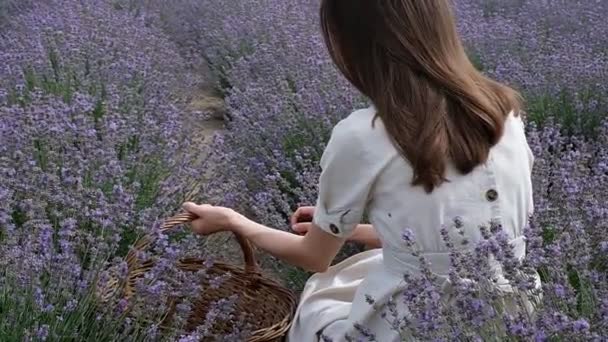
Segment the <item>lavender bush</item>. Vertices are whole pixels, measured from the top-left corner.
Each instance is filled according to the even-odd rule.
[[[57,0],[22,2],[0,1],[0,129],[0,285],[0,340],[61,340],[65,339],[118,340],[242,340],[247,332],[238,329],[228,336],[213,336],[213,325],[218,321],[243,319],[233,308],[234,297],[220,301],[197,330],[184,332],[192,297],[201,291],[198,284],[206,272],[186,273],[171,267],[177,258],[204,255],[201,241],[182,231],[158,236],[151,250],[139,254],[144,258],[156,256],[155,267],[135,284],[140,295],[127,301],[117,294],[100,303],[99,293],[111,293],[111,281],[124,282],[128,268],[122,259],[138,236],[153,229],[183,201],[209,162],[215,165],[212,180],[200,189],[201,198],[234,207],[260,221],[279,228],[287,226],[287,219],[297,205],[315,203],[319,160],[332,126],[349,112],[367,104],[333,68],[318,34],[317,2],[258,0],[221,1]],[[391,302],[385,317],[404,335],[433,340],[604,340],[608,335],[608,231],[607,222],[608,132],[605,76],[608,72],[606,2],[457,0],[456,5],[462,33],[472,58],[481,70],[522,90],[529,103],[528,138],[537,158],[534,176],[536,210],[527,233],[529,254],[523,262],[513,260],[500,227],[489,226],[480,245],[461,251],[459,239],[444,240],[453,249],[452,300],[444,303],[437,298],[440,289],[422,261],[422,274],[409,276],[398,303],[407,304],[408,312]],[[210,160],[200,160],[189,140],[194,133],[188,121],[201,119],[185,109],[192,91],[202,82],[192,70],[203,61],[209,64],[217,79],[218,91],[225,95],[229,132],[216,138]],[[531,293],[537,310],[528,316],[525,303],[516,298],[505,311],[504,299],[490,289],[485,261],[490,255],[499,260],[517,292],[531,291],[530,273],[540,273],[543,293]],[[170,298],[182,297],[170,326],[161,323]],[[300,286],[306,275],[280,267],[295,287]],[[360,326],[361,335],[352,339],[373,340],[373,333]],[[223,279],[211,279],[216,287]]]
[[[462,279],[483,279],[481,271],[471,268],[471,262],[492,254],[501,255],[506,268],[538,271],[543,281],[541,298],[534,318],[489,310],[489,301],[473,301],[485,288],[479,281],[457,291],[453,307],[438,304],[431,279],[410,280],[411,288],[404,291],[408,306],[421,308],[417,318],[432,318],[432,322],[403,321],[403,312],[395,313],[398,329],[426,340],[480,339],[546,340],[560,338],[601,340],[608,336],[606,328],[606,232],[606,155],[608,150],[606,137],[607,91],[604,80],[608,67],[605,17],[608,13],[605,2],[521,1],[460,0],[455,2],[460,28],[472,59],[483,72],[521,90],[528,101],[528,135],[537,159],[534,173],[536,212],[527,231],[529,254],[523,265],[516,267],[501,242],[504,237],[496,227],[489,230],[486,241],[465,256],[460,264],[454,265],[456,285]],[[205,193],[222,193],[223,204],[236,207],[263,222],[278,227],[287,227],[287,219],[296,205],[314,203],[318,173],[318,160],[333,124],[355,108],[365,105],[364,100],[339,76],[326,55],[317,27],[317,2],[259,0],[226,2],[180,0],[175,7],[156,4],[155,10],[162,12],[157,21],[186,49],[198,51],[213,66],[227,100],[230,131],[216,142],[218,162],[223,166],[214,183],[206,184]],[[527,277],[510,274],[511,280],[522,291],[530,289]],[[424,293],[429,297],[407,297],[408,293]],[[362,337],[370,337],[362,326]]]
[[[4,29],[3,28],[9,20],[10,16],[14,14],[29,8],[32,2],[29,0],[0,0],[0,30]]]
[[[188,336],[184,330],[194,296],[200,294],[202,272],[182,272],[173,267],[181,257],[204,257],[201,240],[184,233],[159,236],[152,249],[141,256],[155,256],[155,267],[136,283],[138,296],[126,301],[120,292],[103,302],[100,295],[110,293],[112,280],[124,281],[128,270],[122,260],[138,237],[151,232],[161,219],[170,215],[186,199],[205,164],[190,142],[192,113],[185,111],[189,87],[196,87],[200,81],[169,39],[158,29],[104,1],[52,0],[32,4],[31,9],[12,15],[0,38],[0,258],[2,272],[0,283],[0,340],[57,340],[136,341],[211,336],[214,322],[239,317],[238,313],[230,313],[231,301],[221,301],[202,327]],[[161,325],[170,297],[182,297],[170,326]]]
[[[421,271],[417,274],[405,274],[403,289],[387,303],[379,303],[370,297],[368,301],[404,339],[443,341],[459,340],[472,341],[558,341],[568,339],[579,341],[604,341],[608,336],[608,276],[608,231],[606,201],[606,125],[600,129],[601,141],[587,142],[577,137],[562,135],[559,125],[550,124],[541,128],[531,125],[527,134],[537,157],[534,178],[536,212],[525,231],[527,257],[517,261],[509,244],[511,237],[497,224],[481,228],[483,240],[475,246],[470,246],[456,218],[452,226],[441,229],[441,235],[450,252],[450,272],[448,281],[443,281],[433,274],[423,254],[417,251],[414,237],[410,231],[403,232],[404,248],[410,248],[413,255],[419,258]],[[498,262],[511,286],[495,286],[495,271],[492,259]],[[375,341],[374,332],[358,326],[358,336],[349,336],[350,340]],[[540,275],[541,287],[537,288],[535,273]]]
[[[606,97],[608,91],[603,80],[608,72],[608,62],[605,16],[608,11],[608,4],[603,2],[525,1],[456,1],[461,31],[478,66],[490,76],[516,86],[523,91],[528,102],[528,110],[532,120],[541,123],[548,117],[557,117],[571,132],[588,133],[606,116],[608,108]]]
[[[226,199],[226,204],[253,211],[266,222],[282,227],[294,204],[313,202],[316,196],[317,162],[333,124],[353,109],[364,105],[364,101],[339,75],[329,60],[318,32],[317,2],[237,1],[227,4],[212,0],[204,1],[180,0],[173,6],[157,5],[162,13],[160,21],[186,49],[198,49],[214,68],[226,93],[226,101],[231,121],[230,130],[218,143],[221,159],[229,170],[218,186]],[[528,112],[531,122],[542,123],[553,116],[565,132],[588,132],[590,127],[596,128],[608,111],[603,77],[608,71],[605,35],[606,26],[601,19],[608,10],[603,3],[566,3],[523,1],[496,2],[464,0],[456,2],[461,32],[467,43],[471,56],[486,73],[520,89],[529,101]],[[568,13],[576,13],[578,20],[572,20]],[[538,17],[544,17],[541,21],[531,20]]]

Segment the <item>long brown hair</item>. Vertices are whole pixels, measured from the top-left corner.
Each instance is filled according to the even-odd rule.
[[[450,0],[322,0],[320,13],[322,30],[328,50],[337,67],[354,86],[372,101],[392,140],[403,156],[412,164],[414,171],[413,185],[422,185],[428,193],[446,181],[445,174],[449,160],[464,175],[487,160],[490,149],[502,136],[507,115],[512,111],[518,114],[520,107],[520,95],[512,89],[482,75],[469,60],[457,31]]]

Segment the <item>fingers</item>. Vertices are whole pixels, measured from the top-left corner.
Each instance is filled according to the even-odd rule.
[[[186,211],[196,215],[200,217],[204,216],[206,209],[210,206],[208,205],[198,205],[194,203],[190,202],[185,202],[182,206],[182,208]]]
[[[290,222],[291,226],[294,226],[298,221],[298,217],[301,215],[302,207],[299,207],[290,218]]]
[[[306,206],[304,207],[299,207],[296,211],[291,217],[290,219],[290,223],[292,226],[300,222],[304,222],[311,221],[313,217],[315,208],[310,206]]]
[[[303,234],[307,233],[310,229],[312,225],[313,224],[308,222],[306,223],[297,223],[292,226],[292,230],[297,233],[299,234]]]

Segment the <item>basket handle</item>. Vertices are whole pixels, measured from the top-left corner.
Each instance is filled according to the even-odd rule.
[[[245,237],[238,233],[234,232],[235,237],[240,246],[243,254],[244,262],[246,271],[256,273],[260,270],[256,260],[251,244]],[[197,218],[197,215],[187,212],[183,212],[165,220],[163,224],[160,229],[162,233],[171,230],[177,226],[191,222]]]

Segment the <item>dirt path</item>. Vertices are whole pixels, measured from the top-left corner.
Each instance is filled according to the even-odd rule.
[[[203,120],[195,119],[196,115],[189,119],[192,124],[190,128],[192,133],[193,144],[201,150],[201,158],[205,158],[209,152],[209,146],[213,140],[214,134],[224,132],[225,126],[222,117],[225,110],[223,100],[208,89],[202,89],[192,96],[193,99],[190,104],[188,110],[192,113],[203,113],[205,117],[210,117]],[[205,241],[206,252],[218,259],[232,264],[239,265],[243,263],[242,253],[240,247],[231,233],[219,233],[208,237]],[[263,272],[274,279],[281,281],[287,279],[281,270],[283,267],[277,267],[277,262],[267,255],[258,252],[256,255]],[[204,182],[213,174],[212,170],[208,170],[202,174],[200,182]],[[207,165],[208,167],[212,168],[216,165]],[[192,191],[199,191],[196,188]]]
[[[224,116],[226,108],[223,99],[212,89],[213,80],[209,79],[208,84],[192,92],[190,104],[187,108],[192,117],[188,119],[191,124],[191,130],[194,146],[200,147],[201,158],[205,158],[210,151],[209,147],[213,140],[214,134],[225,132]],[[287,265],[265,253],[256,250],[257,261],[263,273],[269,277],[285,284],[293,289],[301,289],[309,275],[302,271]],[[219,233],[206,238],[205,243],[206,252],[222,261],[237,265],[243,265],[242,252],[232,233]],[[207,170],[201,174],[200,184],[204,182],[213,176],[213,169],[216,165],[206,165]],[[209,70],[201,70],[206,75],[212,75]],[[192,193],[200,190],[196,186]],[[201,119],[202,112],[206,119]]]

